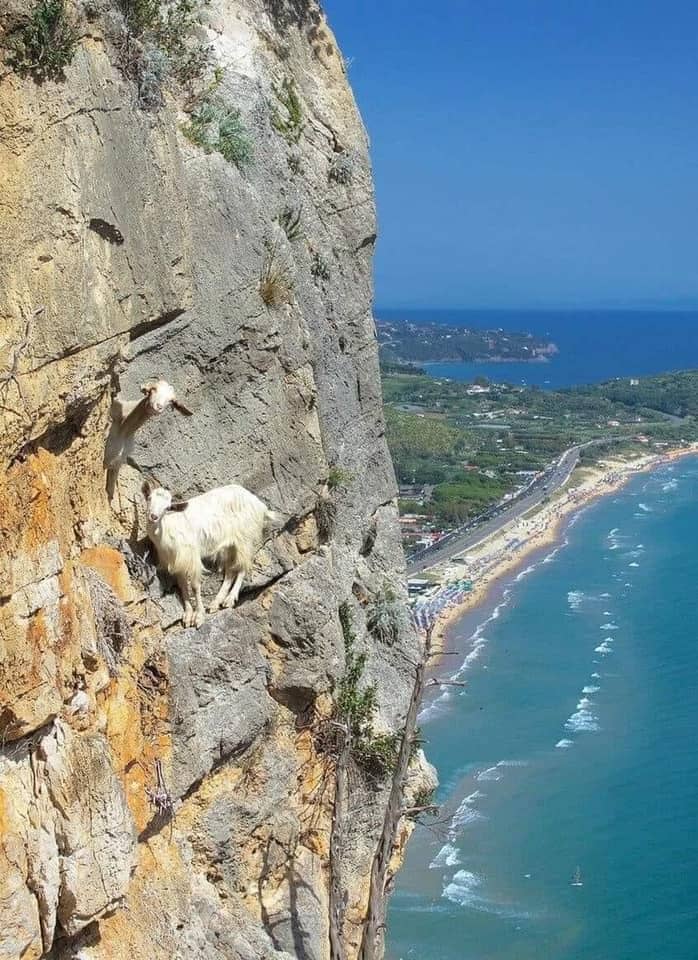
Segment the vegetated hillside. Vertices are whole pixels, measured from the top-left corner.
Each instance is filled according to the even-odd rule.
[[[446,361],[543,361],[558,352],[556,345],[530,333],[512,332],[499,329],[479,330],[449,325],[437,322],[390,321],[378,319],[377,326],[380,353],[382,362],[418,363]]]
[[[387,436],[400,484],[433,487],[426,503],[407,498],[403,509],[416,510],[446,524],[456,523],[480,513],[484,507],[525,484],[528,472],[540,470],[571,445],[594,439],[609,439],[609,444],[597,444],[582,453],[585,460],[594,460],[614,452],[644,452],[654,443],[672,444],[698,439],[698,375],[694,372],[610,381],[606,383],[552,391],[490,383],[473,394],[470,384],[418,374],[384,372]]]
[[[368,897],[368,876],[383,818],[396,735],[403,723],[420,646],[410,629],[371,631],[376,606],[398,622],[403,570],[392,464],[386,447],[371,299],[371,264],[375,232],[373,190],[365,137],[334,38],[314,0],[7,0],[0,11],[0,154],[3,254],[0,263],[0,532],[0,958],[128,959],[329,957],[331,926],[348,958],[356,954]],[[146,549],[142,477],[153,477],[183,498],[231,481],[243,484],[281,515],[236,608],[210,615],[200,629],[183,629],[181,599]],[[106,497],[103,458],[113,396],[139,399],[141,384],[157,376],[168,379],[193,416],[164,412],[141,428],[112,505]],[[348,752],[349,783],[336,794],[337,722],[352,729],[354,704],[361,704],[359,751]],[[204,590],[210,600],[221,579],[212,572]],[[337,699],[349,656],[351,683]]]
[[[600,397],[605,397],[612,402],[617,402],[627,408],[639,410],[645,414],[649,411],[659,411],[672,416],[683,417],[698,415],[698,371],[683,371],[651,377],[613,380],[596,385],[574,388],[575,395],[588,395],[592,403]]]

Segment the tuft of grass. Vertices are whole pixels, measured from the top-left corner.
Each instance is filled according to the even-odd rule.
[[[259,285],[260,296],[267,307],[277,308],[291,301],[293,292],[293,282],[287,267],[280,260],[275,246],[269,248],[264,260]]]
[[[218,152],[229,162],[242,169],[251,162],[253,154],[251,141],[240,115],[239,111],[225,104],[221,100],[205,99],[192,111],[190,121],[182,127],[182,132],[191,142],[200,147],[207,153]]]
[[[219,122],[217,149],[228,162],[236,165],[240,169],[247,165],[251,162],[253,153],[251,140],[237,110],[229,109]]]
[[[350,472],[337,465],[331,465],[327,479],[327,487],[332,492],[342,487],[346,487],[354,478],[354,475]]]
[[[316,280],[327,281],[331,278],[331,272],[329,262],[322,254],[317,251],[315,251],[312,256],[311,265],[311,274]]]
[[[335,528],[337,513],[337,507],[334,499],[328,496],[320,496],[316,502],[315,511],[315,515],[320,542],[324,544],[328,543],[331,538]]]
[[[285,77],[280,86],[276,85],[272,88],[281,108],[273,107],[271,114],[271,122],[273,126],[284,138],[291,145],[298,144],[304,126],[302,104],[295,87],[295,82],[291,79]]]
[[[328,174],[328,179],[342,185],[347,185],[352,181],[354,173],[354,161],[351,155],[346,152],[340,152],[334,156],[331,162]]]
[[[295,207],[286,205],[277,218],[289,241],[292,241],[302,236],[301,222],[302,212],[302,206]]]
[[[367,627],[372,636],[380,642],[391,645],[397,641],[405,625],[405,613],[404,608],[390,585],[385,585],[382,590],[374,595],[368,607],[366,621]]]
[[[65,0],[39,0],[32,9],[26,22],[11,38],[9,64],[20,75],[31,76],[38,84],[48,79],[57,80],[63,79],[65,67],[69,65],[74,57],[79,35],[76,25],[66,11]]]
[[[287,160],[288,167],[294,175],[298,175],[302,173],[302,160],[299,154],[293,153],[288,155]]]

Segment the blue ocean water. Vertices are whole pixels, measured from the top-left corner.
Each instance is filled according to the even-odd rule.
[[[387,954],[394,960],[694,960],[698,954],[698,749],[698,589],[698,458],[689,458],[636,478],[618,494],[589,506],[566,531],[566,544],[538,559],[487,606],[455,627],[467,688],[450,688],[425,709],[421,725],[430,758],[439,770],[442,814],[431,828],[417,827],[390,905]],[[578,866],[583,886],[570,885]]]
[[[497,381],[553,388],[601,381],[615,377],[638,376],[698,367],[698,312],[602,311],[414,311],[377,309],[376,314],[381,319],[409,319],[417,322],[426,320],[484,329],[500,327],[509,330],[526,331],[549,338],[559,346],[560,354],[547,363],[525,363],[429,364],[431,375],[469,381],[479,375]]]

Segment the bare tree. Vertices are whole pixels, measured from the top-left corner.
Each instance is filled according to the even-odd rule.
[[[402,799],[416,731],[417,718],[425,686],[425,670],[430,656],[433,624],[426,631],[423,658],[416,664],[413,688],[408,708],[397,761],[393,772],[390,792],[381,832],[371,868],[368,907],[363,929],[358,960],[373,960],[380,955],[384,933],[387,904],[387,889],[388,871],[400,819],[403,814]]]

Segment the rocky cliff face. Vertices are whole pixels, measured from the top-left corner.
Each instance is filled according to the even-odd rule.
[[[348,602],[361,647],[368,651],[367,679],[377,681],[380,723],[397,729],[409,694],[416,641],[407,631],[392,646],[369,637],[364,623],[372,598],[402,573],[393,472],[384,439],[371,295],[374,207],[366,138],[333,36],[313,0],[212,0],[191,42],[210,50],[206,76],[174,83],[131,67],[123,14],[145,2],[65,4],[80,37],[63,74],[39,82],[5,62],[0,89],[0,532],[0,957],[166,958],[328,957],[328,852],[333,786],[309,718],[327,713],[346,653],[337,609]],[[143,550],[142,472],[186,496],[234,480],[251,489],[282,515],[284,525],[260,553],[238,608],[212,615],[200,630],[182,629],[180,599]],[[107,502],[102,461],[112,395],[138,397],[140,383],[155,375],[169,379],[195,415],[164,414],[139,431],[134,458],[140,470],[124,466],[114,504]],[[367,875],[382,816],[385,787],[358,778],[350,784],[351,829],[342,857],[347,896],[345,939],[352,956],[367,893]],[[253,158],[231,162],[216,144],[220,115],[207,127],[201,104],[233,114]],[[1,43],[15,38],[30,5],[12,0],[0,12]],[[156,761],[161,765],[166,793],[157,805]],[[214,573],[206,583],[210,596],[220,581]]]

